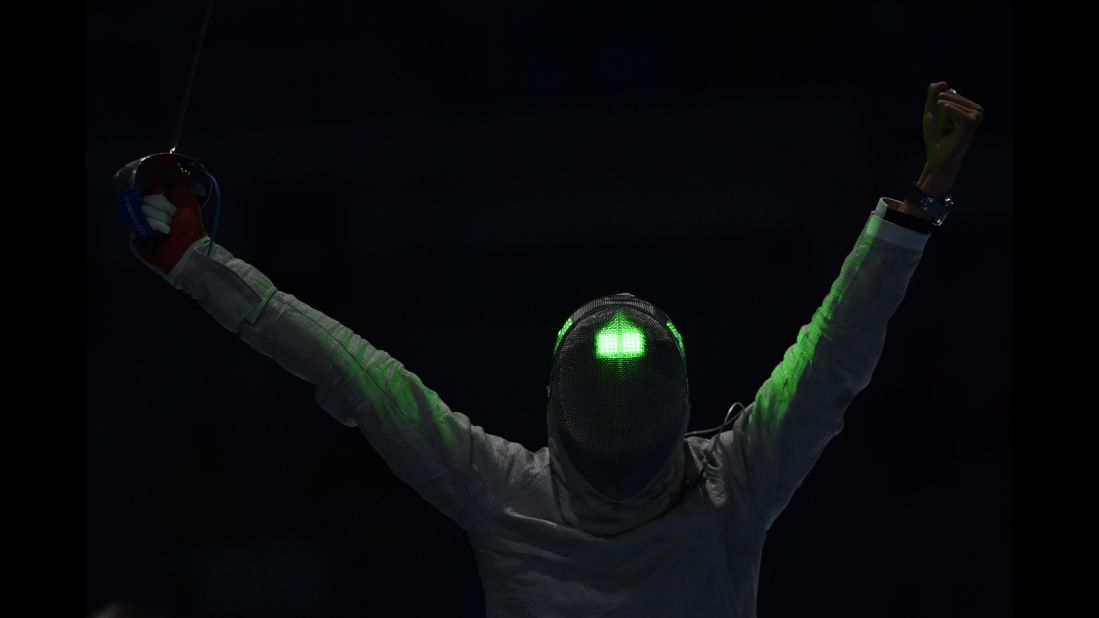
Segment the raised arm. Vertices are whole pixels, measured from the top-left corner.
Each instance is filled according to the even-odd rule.
[[[210,240],[205,234],[194,197],[183,187],[171,187],[166,195],[147,195],[143,208],[152,226],[167,235],[154,252],[135,244],[135,251],[144,262],[198,302],[219,324],[240,336],[250,346],[316,387],[316,401],[332,416],[347,426],[357,426],[392,470],[433,505],[464,527],[472,526],[533,473],[533,455],[522,446],[488,434],[462,414],[453,411],[402,364],[343,325],[288,294],[278,291],[266,275],[218,246],[207,256]],[[176,235],[196,239],[182,249]]]
[[[887,324],[901,302],[936,218],[941,223],[941,202],[953,184],[984,111],[982,107],[949,88],[945,81],[929,85],[921,122],[928,163],[915,186],[925,195],[913,192],[902,201],[882,198],[857,240],[830,291],[756,395],[754,402],[740,415],[732,429],[717,436],[724,458],[730,487],[767,527],[785,507],[830,440],[842,429],[845,411],[856,395],[869,383],[885,342]]]
[[[882,220],[879,215],[890,203],[883,199],[860,235],[830,291],[758,392],[752,404],[738,417],[732,428],[716,437],[725,456],[726,477],[734,490],[768,527],[786,505],[818,458],[829,440],[842,430],[844,412],[857,394],[869,383],[884,344],[887,323],[903,298],[908,283],[919,262],[926,236]]]

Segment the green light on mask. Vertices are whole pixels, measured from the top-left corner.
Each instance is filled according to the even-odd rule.
[[[685,349],[682,337],[672,322],[668,321],[666,325],[679,342],[680,349],[683,354],[685,354]]]
[[[572,324],[571,318],[569,318],[562,327],[557,334],[556,340],[554,348],[555,353],[560,344],[565,334],[569,328]]]
[[[628,320],[620,311],[611,321],[596,334],[596,358],[619,359],[637,358],[644,354],[644,335],[639,328]]]

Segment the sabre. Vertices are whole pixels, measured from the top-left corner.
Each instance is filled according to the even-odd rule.
[[[203,164],[191,157],[176,152],[180,139],[191,92],[214,2],[210,0],[204,17],[181,104],[171,147],[168,151],[145,156],[126,164],[116,172],[112,179],[112,184],[116,197],[116,203],[125,221],[131,228],[137,241],[143,243],[147,249],[153,250],[163,235],[150,227],[141,209],[142,198],[151,193],[165,192],[172,183],[185,182],[190,192],[199,203],[200,208],[205,208],[212,193],[215,204],[215,213],[207,254],[212,252],[220,218],[221,204],[220,190],[216,180]]]

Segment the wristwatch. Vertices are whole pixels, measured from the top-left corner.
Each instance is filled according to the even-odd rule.
[[[913,182],[908,188],[905,198],[909,201],[919,206],[931,219],[932,226],[940,227],[954,205],[953,199],[949,196],[944,199],[940,199],[924,192]]]

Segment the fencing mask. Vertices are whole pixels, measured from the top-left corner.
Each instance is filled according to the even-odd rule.
[[[680,448],[689,418],[688,386],[682,340],[669,318],[655,306],[629,294],[616,294],[591,301],[572,314],[558,334],[549,388],[548,427],[574,470],[591,486],[611,500],[627,500],[647,488]]]

